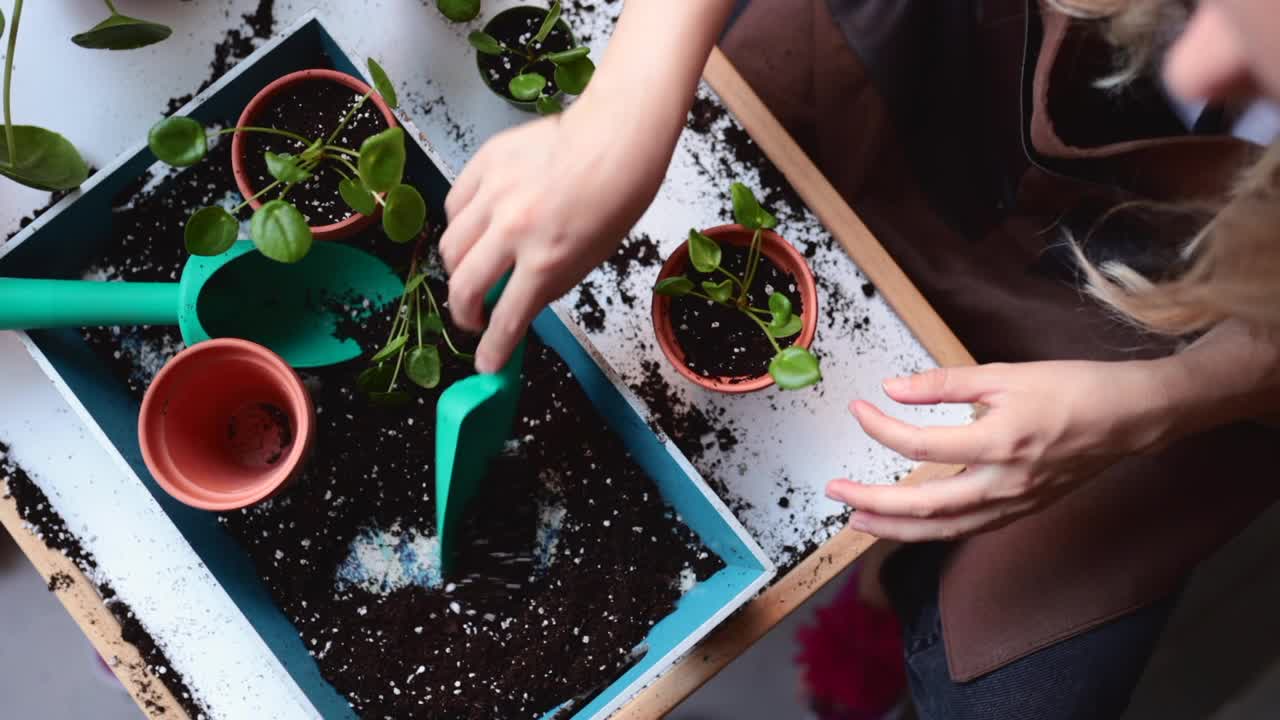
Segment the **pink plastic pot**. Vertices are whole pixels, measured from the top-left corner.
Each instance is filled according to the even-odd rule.
[[[144,461],[159,485],[182,503],[202,509],[220,511],[245,507],[269,498],[296,479],[311,448],[315,428],[313,403],[299,376],[278,355],[257,344],[238,339],[216,339],[197,344],[176,355],[160,371],[144,396],[139,421],[139,438]]]
[[[319,79],[338,83],[361,95],[369,92],[370,88],[366,83],[348,74],[326,69],[311,69],[291,73],[281,77],[260,90],[245,107],[237,122],[237,127],[253,126],[257,116],[276,95],[289,86],[302,82]],[[310,227],[314,240],[342,240],[357,234],[367,228],[379,218],[381,207],[374,214],[367,216],[354,212],[342,221],[334,224]],[[261,188],[253,188],[246,166],[246,145],[243,132],[232,135],[231,158],[234,177],[239,190],[246,199],[251,198]],[[392,110],[378,94],[374,93],[369,99],[380,111],[389,127],[397,127],[398,123]],[[263,204],[261,200],[252,199],[249,205],[256,210]]]

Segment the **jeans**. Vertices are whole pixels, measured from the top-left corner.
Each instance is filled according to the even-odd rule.
[[[955,683],[949,677],[938,604],[939,569],[948,549],[945,544],[935,543],[905,547],[887,561],[881,574],[891,600],[902,621],[903,643],[911,692],[920,720],[1114,720],[1122,715],[1177,601],[1177,592],[1153,604],[1045,648],[969,682]]]

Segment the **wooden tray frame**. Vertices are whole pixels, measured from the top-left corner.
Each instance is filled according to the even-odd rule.
[[[714,48],[702,76],[771,161],[776,165],[814,214],[841,245],[940,366],[973,365],[973,358],[855,213],[770,112],[719,48]],[[857,559],[877,541],[873,536],[844,528],[783,576],[613,715],[620,720],[648,720],[665,716]],[[102,601],[95,586],[70,559],[32,534],[18,515],[14,499],[0,499],[0,521],[46,581],[57,572],[71,576],[75,582],[54,592],[96,649],[103,656],[147,717],[188,718],[179,703],[148,667],[137,648],[121,639],[121,626]],[[957,467],[922,463],[901,482],[915,484],[955,474]]]

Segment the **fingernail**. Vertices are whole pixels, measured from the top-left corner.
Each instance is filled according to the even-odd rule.
[[[895,377],[884,380],[882,384],[883,389],[888,393],[902,392],[901,391],[907,390],[908,378],[904,377]]]

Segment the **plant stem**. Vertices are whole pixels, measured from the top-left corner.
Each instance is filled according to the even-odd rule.
[[[716,269],[731,279],[734,283],[740,287],[745,287],[744,283],[737,276],[721,267],[717,265]]]
[[[111,0],[105,0],[105,3],[113,15],[118,14],[118,11]]]
[[[444,327],[442,321],[442,329],[441,333],[450,351],[458,358],[473,360],[475,355],[459,351],[453,343],[449,335],[447,327]],[[433,294],[425,281],[421,287],[426,290],[427,295],[432,313],[438,315],[443,319],[443,314],[441,313]]]
[[[5,130],[8,154],[8,164],[16,166],[17,162],[17,152],[15,136],[11,116],[11,98],[12,72],[17,36],[21,15],[23,0],[15,0],[12,16],[4,70],[4,112]]]
[[[337,136],[350,121],[354,115],[367,101],[373,92],[371,88],[341,119],[338,125],[325,142],[326,146],[333,143]]]
[[[213,133],[214,136],[219,136],[227,134],[232,134],[240,132],[254,132],[277,135],[289,138],[308,146],[310,145],[310,141],[306,138],[296,133],[290,131],[256,126],[226,128]]]
[[[348,161],[340,156],[324,156],[335,161],[343,165],[355,175],[358,176],[359,172],[358,168],[353,165]]]
[[[760,318],[753,314],[743,312],[746,315],[759,325],[761,329],[774,347],[775,351],[780,353],[782,349],[780,345],[769,331],[768,328]]]
[[[754,281],[760,258],[760,250],[762,242],[762,230],[758,228],[754,232],[753,238],[749,253],[745,275],[746,279],[742,287],[742,291],[738,301],[740,306],[744,306],[747,302],[749,290]]]
[[[361,154],[359,152],[351,149],[333,145],[325,145],[320,149],[336,152],[358,158]]]
[[[414,313],[417,332],[418,346],[422,347],[423,343],[422,326],[422,322],[420,306],[421,293],[415,290],[414,295]]]
[[[258,198],[265,194],[281,183],[280,179],[274,181],[257,192],[255,194],[238,205],[231,211],[233,215],[241,210],[245,207],[251,204],[253,200]]]

